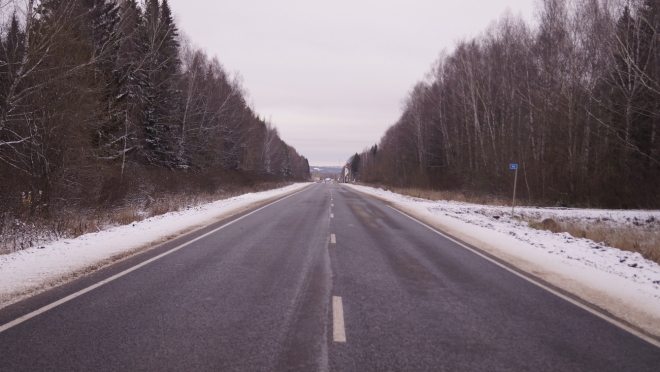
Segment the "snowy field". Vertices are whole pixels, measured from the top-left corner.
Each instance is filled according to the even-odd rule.
[[[0,308],[27,296],[68,281],[80,275],[108,265],[121,259],[207,225],[283,195],[297,191],[309,185],[303,182],[283,188],[256,193],[251,193],[154,217],[129,225],[114,227],[96,233],[86,234],[73,239],[64,239],[36,248],[31,248],[0,256]]]
[[[430,225],[438,228],[509,263],[585,300],[650,333],[660,336],[660,264],[645,259],[638,253],[623,251],[592,240],[575,238],[567,233],[554,233],[529,227],[529,223],[511,219],[511,208],[446,201],[432,201],[405,196],[380,189],[355,185],[347,185],[357,191],[383,199],[399,209]],[[620,226],[641,225],[660,233],[660,211],[628,211],[552,208],[535,208],[516,208],[516,216],[521,216],[523,220],[540,221],[546,218],[558,220],[568,219],[589,222],[599,221],[612,227]]]

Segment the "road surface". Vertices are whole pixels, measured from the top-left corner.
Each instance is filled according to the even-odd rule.
[[[257,211],[222,222],[68,284],[0,310],[0,326],[30,314],[30,318],[0,332],[0,371],[429,371],[659,371],[660,349],[645,341],[477,255],[380,202],[341,185],[315,185]],[[51,308],[43,308],[69,296],[69,300]]]

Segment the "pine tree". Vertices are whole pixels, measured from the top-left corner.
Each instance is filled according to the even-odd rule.
[[[105,136],[101,156],[109,160],[118,160],[121,164],[121,178],[123,179],[125,167],[130,154],[137,154],[144,137],[143,132],[140,128],[142,108],[142,82],[145,78],[144,69],[142,68],[145,57],[140,51],[140,28],[142,21],[142,14],[135,0],[123,0],[116,13],[117,19],[113,22],[115,26],[111,39],[113,52],[117,54],[111,58],[112,64],[112,74],[107,86],[108,98],[107,114],[109,118],[108,131],[104,131],[100,134]]]
[[[180,46],[177,40],[178,36],[178,30],[174,22],[169,5],[167,0],[163,0],[160,15],[159,39],[162,40],[162,46],[159,55],[163,67],[162,68],[166,75],[173,80],[172,78],[178,77],[180,73],[181,63],[179,56],[179,52]],[[171,92],[175,93],[176,89],[171,86],[169,86]]]
[[[351,171],[354,177],[356,175],[359,169],[360,160],[360,156],[357,152],[352,158],[351,163]]]
[[[286,177],[291,176],[291,170],[292,172],[291,165],[290,152],[289,147],[286,143],[282,141],[283,153],[284,158],[282,168],[282,174]]]
[[[81,26],[81,34],[87,36],[89,45],[91,45],[96,62],[94,68],[94,89],[97,93],[98,106],[97,123],[93,143],[97,151],[97,156],[108,159],[116,159],[119,155],[117,148],[121,143],[122,123],[116,119],[117,98],[119,94],[119,86],[115,78],[115,72],[119,52],[118,27],[120,19],[118,6],[115,0],[84,0],[82,4],[82,9],[85,13],[83,22]]]
[[[5,37],[0,44],[0,114],[3,118],[3,122],[6,122],[8,113],[7,100],[8,91],[22,62],[23,55],[25,52],[25,34],[20,25],[16,14],[13,14],[10,21],[10,25]]]
[[[176,81],[180,66],[178,55],[177,31],[172,19],[167,0],[160,6],[157,0],[150,0],[147,4],[144,15],[142,27],[142,43],[141,48],[147,59],[146,75],[142,85],[143,93],[143,119],[146,147],[144,151],[147,161],[151,164],[172,168],[181,167],[181,162],[174,148],[174,129],[177,125],[179,100],[178,93],[176,89]]]
[[[660,166],[656,163],[660,161],[660,39],[660,0],[645,0],[638,12],[639,14],[641,32],[640,33],[643,40],[643,47],[648,50],[648,63],[644,70],[645,82],[649,88],[647,93],[646,106],[646,111],[648,118],[645,126],[633,134],[640,147],[641,151],[649,158],[646,162],[653,168],[656,168],[656,172],[660,170]]]
[[[167,0],[163,0],[161,7],[159,32],[160,32],[159,38],[162,42],[159,57],[159,65],[161,66],[162,82],[160,88],[162,114],[170,129],[171,137],[176,137],[179,133],[180,121],[182,96],[178,87],[178,83],[181,77],[181,61],[179,56],[180,50],[180,46],[178,40],[178,30],[174,22],[169,5]],[[180,152],[176,151],[175,154],[170,154],[175,167],[186,167],[180,156]],[[173,146],[176,141],[172,141]]]

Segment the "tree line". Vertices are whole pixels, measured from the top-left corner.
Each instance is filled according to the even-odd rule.
[[[660,208],[660,0],[543,0],[538,3],[536,22],[532,25],[507,13],[476,38],[459,42],[451,52],[442,52],[426,77],[415,85],[405,99],[401,116],[386,132],[378,144],[352,157],[348,164],[362,181],[396,186],[462,190],[503,195],[511,192],[514,178],[509,163],[519,164],[518,194],[531,203],[625,208],[642,207]]]
[[[211,58],[179,34],[167,0],[39,0],[12,1],[2,0],[0,7],[0,208],[10,210],[22,193],[38,194],[41,206],[70,203],[91,204],[111,194],[119,198],[177,175],[183,190],[190,179],[200,180],[233,171],[257,173],[278,178],[303,180],[310,178],[308,161],[280,138],[277,129],[269,122],[259,117],[247,102],[247,95],[239,77],[229,75],[216,58]]]

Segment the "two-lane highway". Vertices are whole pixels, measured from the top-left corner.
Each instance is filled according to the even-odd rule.
[[[155,253],[130,261],[136,265],[153,258],[153,261],[42,313],[43,306],[94,284],[88,278],[0,310],[0,326],[25,314],[38,314],[0,333],[0,371],[106,371],[129,370],[214,371],[276,371],[280,370],[339,371],[469,371],[527,370],[532,371],[657,371],[660,364],[660,349],[610,323],[479,256],[378,201],[339,185],[316,185],[234,221],[210,234],[181,238],[162,251],[177,249],[161,257]],[[97,280],[108,279],[130,267],[107,269]],[[181,247],[192,238],[199,239]]]

